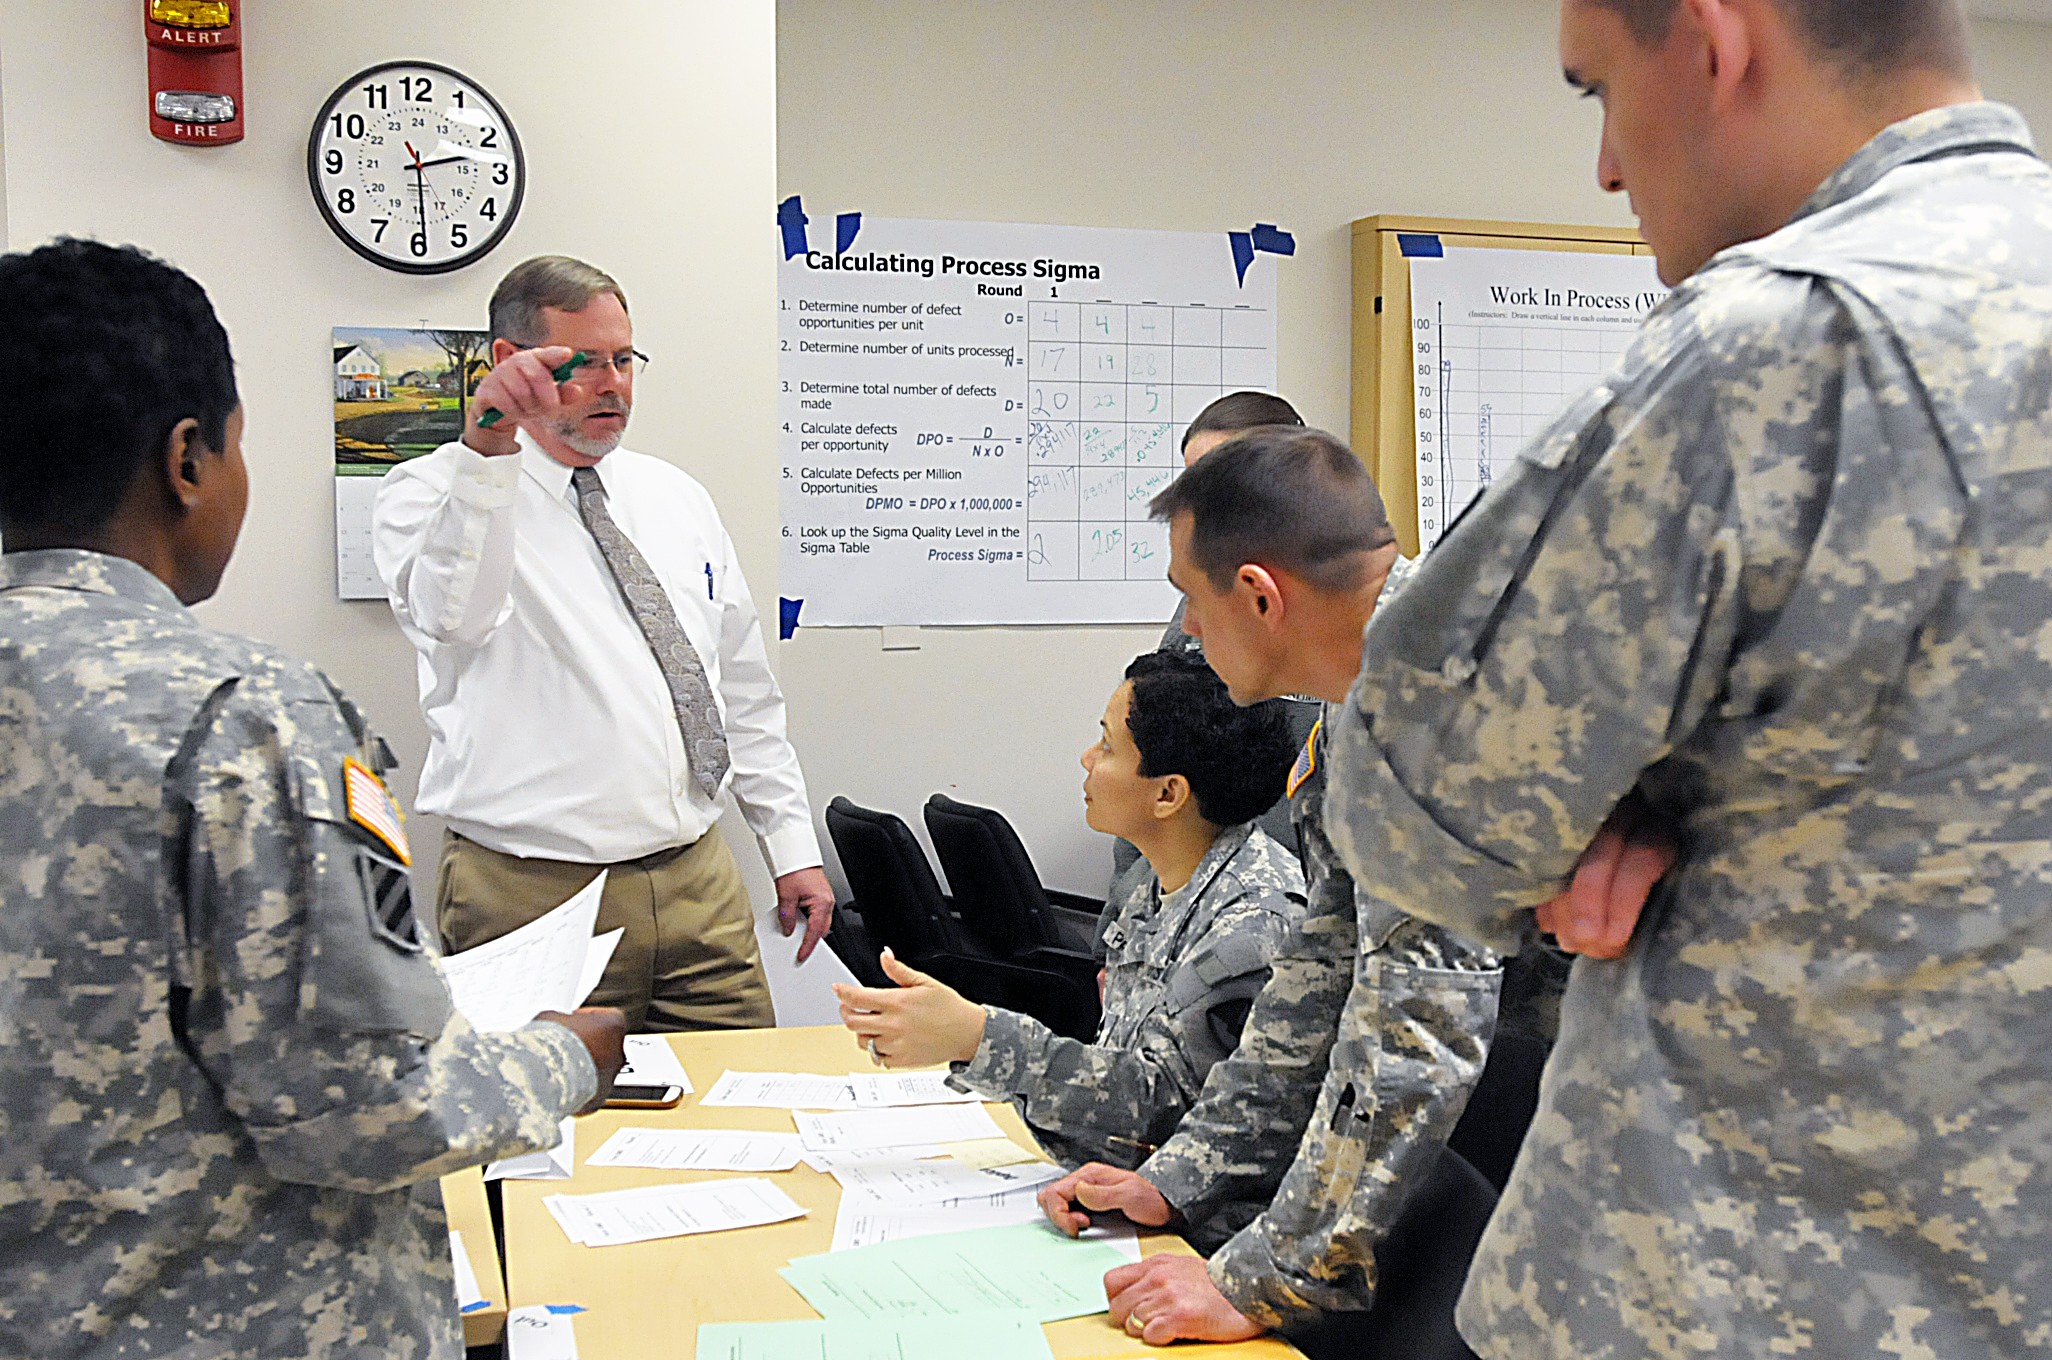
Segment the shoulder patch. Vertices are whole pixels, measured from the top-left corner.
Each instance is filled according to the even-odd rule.
[[[1316,746],[1323,721],[1322,716],[1314,724],[1289,774],[1286,786],[1286,797],[1293,797],[1306,780],[1315,772],[1317,764]]]
[[[404,865],[411,866],[410,850],[404,828],[404,815],[384,782],[365,765],[352,756],[343,760],[344,787],[348,819],[370,833],[392,851]]]

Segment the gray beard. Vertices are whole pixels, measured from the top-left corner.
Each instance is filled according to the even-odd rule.
[[[579,431],[577,420],[568,420],[557,426],[556,435],[569,448],[581,456],[600,460],[618,447],[624,439],[624,422],[620,431],[604,436],[588,436]]]

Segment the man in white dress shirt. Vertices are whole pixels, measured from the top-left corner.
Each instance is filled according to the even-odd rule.
[[[716,826],[721,791],[731,788],[776,877],[780,925],[787,935],[806,917],[801,962],[828,930],[833,907],[798,762],[786,736],[784,699],[768,666],[758,615],[715,505],[701,484],[668,462],[620,448],[639,364],[624,293],[605,273],[568,257],[544,256],[521,263],[500,282],[489,307],[494,366],[472,398],[462,439],[390,471],[376,501],[373,552],[397,619],[418,651],[422,705],[432,738],[415,805],[448,823],[437,885],[437,922],[451,951],[475,946],[532,920],[608,869],[598,928],[626,930],[592,1003],[622,1007],[635,1031],[774,1024],[744,887]],[[559,385],[554,374],[579,354],[585,358]]]

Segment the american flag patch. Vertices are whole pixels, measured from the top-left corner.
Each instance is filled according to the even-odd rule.
[[[365,829],[382,842],[408,867],[411,863],[410,851],[403,825],[404,816],[383,781],[368,768],[353,758],[345,758],[343,766],[345,798],[349,820]]]
[[[1322,723],[1322,716],[1314,725],[1289,774],[1286,786],[1286,796],[1293,797],[1301,786],[1315,772],[1317,761],[1315,749]]]

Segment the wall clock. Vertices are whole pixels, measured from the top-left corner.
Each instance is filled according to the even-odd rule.
[[[307,167],[312,194],[331,230],[356,253],[388,269],[417,274],[448,272],[478,261],[501,240],[517,216],[524,190],[524,156],[512,124],[496,100],[470,79],[447,67],[420,61],[394,61],[366,69],[338,86],[315,119],[308,140]]]

